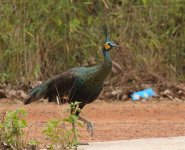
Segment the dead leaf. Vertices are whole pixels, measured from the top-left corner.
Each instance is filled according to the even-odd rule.
[[[0,100],[2,98],[6,98],[6,95],[4,90],[2,89],[0,89]]]

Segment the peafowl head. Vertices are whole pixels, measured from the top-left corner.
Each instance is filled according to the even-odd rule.
[[[105,30],[104,28],[104,33],[106,41],[106,42],[103,47],[103,50],[108,51],[113,48],[118,48],[118,45],[117,45],[109,39],[107,32],[107,27]]]
[[[106,51],[108,51],[113,48],[118,48],[118,45],[117,45],[113,42],[109,40],[106,40],[106,44],[105,42],[103,49]]]

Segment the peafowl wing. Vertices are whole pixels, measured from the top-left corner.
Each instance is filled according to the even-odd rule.
[[[65,94],[69,94],[75,86],[75,83],[78,77],[74,74],[76,73],[71,70],[69,70],[65,72],[50,79],[32,89],[29,93],[29,98],[23,103],[28,104],[29,104],[42,98],[48,98],[49,102],[54,101],[56,101],[56,97],[58,96],[61,97],[65,95]]]

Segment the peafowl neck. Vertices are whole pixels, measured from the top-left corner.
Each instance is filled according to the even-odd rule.
[[[112,60],[110,56],[109,51],[108,51],[103,48],[102,52],[103,52],[104,59],[104,63],[103,64],[107,65],[105,66],[110,66],[111,68],[112,64]]]
[[[92,83],[93,87],[95,83],[98,85],[100,84],[101,86],[102,84],[104,81],[104,80],[110,72],[112,67],[112,62],[109,52],[103,49],[102,52],[103,50],[104,61],[103,63],[97,66],[88,68],[92,71],[87,71],[84,75],[84,79],[88,80],[89,82],[88,81],[88,85],[90,88],[89,83]]]
[[[104,62],[99,66],[99,71],[97,72],[98,76],[104,79],[105,77],[106,79],[106,76],[110,73],[112,66],[112,60],[110,56],[109,51],[103,49],[102,51],[103,53],[104,58]]]

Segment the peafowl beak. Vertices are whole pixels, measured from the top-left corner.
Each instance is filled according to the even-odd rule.
[[[116,44],[112,42],[111,44],[112,46],[113,47],[117,49],[120,47]]]
[[[118,45],[114,43],[114,47],[117,49],[120,47]]]

